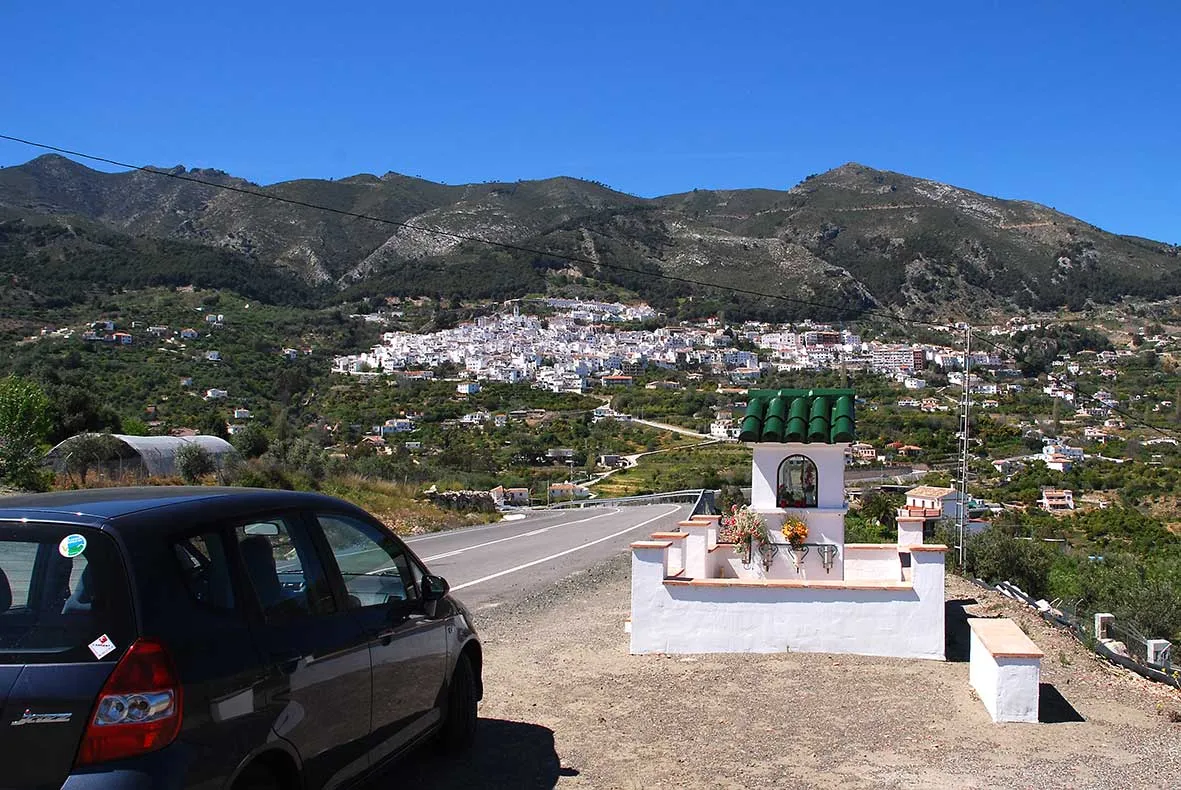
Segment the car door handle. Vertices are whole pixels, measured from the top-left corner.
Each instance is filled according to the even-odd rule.
[[[383,629],[372,634],[372,638],[379,641],[382,646],[388,646],[397,632],[395,629]]]

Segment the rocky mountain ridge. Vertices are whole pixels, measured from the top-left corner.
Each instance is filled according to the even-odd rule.
[[[302,280],[307,286],[350,295],[439,295],[472,298],[508,298],[579,280],[613,283],[665,307],[695,301],[700,307],[784,317],[809,314],[790,299],[841,305],[840,316],[876,305],[909,314],[953,316],[969,312],[1082,306],[1127,296],[1149,298],[1181,294],[1181,249],[1153,241],[1115,235],[1037,203],[993,198],[949,185],[851,163],[808,178],[790,189],[701,190],[651,199],[638,198],[595,183],[565,177],[510,183],[445,185],[393,173],[361,174],[338,180],[296,180],[262,187],[217,170],[166,169],[105,174],[52,154],[0,171],[0,206],[13,222],[38,223],[80,216],[116,233],[212,248]],[[786,297],[782,300],[744,297],[650,276],[646,273],[736,287]],[[464,239],[484,239],[544,253],[504,249]],[[225,186],[281,198],[287,202],[220,188]]]

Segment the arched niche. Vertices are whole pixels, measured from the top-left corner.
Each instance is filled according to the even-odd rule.
[[[788,456],[780,463],[777,475],[776,506],[782,508],[814,508],[818,506],[818,475],[816,463],[807,456],[800,454],[793,454]]]

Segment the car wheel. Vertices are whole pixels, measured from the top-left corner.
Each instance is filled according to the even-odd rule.
[[[466,654],[461,654],[457,660],[453,676],[446,697],[443,724],[438,735],[438,746],[445,751],[459,751],[470,747],[474,741],[477,724],[477,694],[475,674],[469,658]]]

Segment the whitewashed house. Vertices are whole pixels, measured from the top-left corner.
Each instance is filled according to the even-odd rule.
[[[1039,499],[1038,504],[1042,509],[1052,513],[1073,511],[1075,508],[1075,504],[1072,491],[1049,488],[1043,488]]]
[[[877,450],[870,444],[862,442],[856,442],[849,447],[849,457],[854,461],[866,463],[873,463],[877,458]]]
[[[1074,447],[1058,442],[1052,442],[1043,445],[1042,459],[1048,469],[1061,472],[1069,472],[1074,464],[1080,462],[1084,459],[1084,449]]]
[[[953,519],[957,517],[958,492],[954,488],[934,486],[919,486],[906,491],[906,503],[903,509],[924,515],[928,517]]]
[[[765,519],[772,544],[747,554],[734,544],[719,543],[719,516],[694,517],[671,532],[658,532],[632,545],[631,653],[777,652],[788,651],[848,653],[943,660],[944,651],[944,545],[923,545],[920,538],[888,544],[845,544],[844,455],[856,435],[853,390],[751,390],[740,438],[753,449],[751,509]],[[807,537],[793,547],[780,530],[787,517],[801,518],[807,525]]]
[[[407,417],[399,417],[386,420],[382,425],[377,427],[375,431],[378,435],[384,436],[389,434],[415,431],[415,426],[413,420]]]

